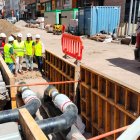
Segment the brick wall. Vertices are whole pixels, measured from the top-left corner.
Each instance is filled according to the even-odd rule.
[[[121,22],[124,22],[125,12],[125,6],[126,0],[104,0],[104,6],[121,6]]]

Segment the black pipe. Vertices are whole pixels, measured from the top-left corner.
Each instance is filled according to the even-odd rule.
[[[74,105],[69,105],[68,107],[67,105],[66,111],[60,116],[47,119],[43,120],[37,121],[37,123],[44,133],[47,134],[55,133],[59,132],[63,130],[65,130],[71,127],[75,122],[77,118],[77,113],[78,111],[76,106]]]
[[[14,109],[12,110],[13,109],[2,111],[0,111],[0,123],[2,123],[14,121],[18,121],[19,119],[19,109],[24,108],[26,108],[33,117],[41,105],[41,103],[39,99],[37,97],[30,94],[28,95],[28,91],[32,91],[31,90],[25,87],[24,87],[22,91],[21,89],[21,94],[18,93],[20,97],[21,97],[24,92],[24,96],[26,95],[27,97],[23,98],[25,99],[27,98],[28,100],[28,102],[23,106],[19,108]],[[26,91],[27,93],[25,93]]]
[[[24,108],[26,108],[29,112],[31,115],[35,115],[35,114],[39,108],[40,107],[40,103],[38,99],[34,99],[27,104],[19,108],[15,109],[11,110],[13,109],[2,111],[0,111],[0,123],[10,122],[14,121],[18,121],[19,117],[19,109]]]
[[[48,134],[60,132],[64,130],[66,130],[72,126],[75,122],[77,118],[78,113],[78,109],[77,109],[76,105],[74,105],[71,101],[70,104],[66,106],[67,107],[63,110],[60,109],[61,112],[63,112],[63,114],[59,116],[43,120],[37,121],[37,123],[45,134]],[[50,97],[52,97],[52,101],[55,102],[55,106],[58,107],[59,109],[58,105],[59,106],[63,105],[62,106],[66,105],[66,104],[69,99],[66,95],[62,94],[59,94],[57,90],[54,86],[50,86],[45,90],[44,95],[44,100],[48,100],[49,102]],[[62,103],[61,100],[61,99],[63,99]]]

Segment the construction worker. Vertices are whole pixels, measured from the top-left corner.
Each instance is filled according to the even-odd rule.
[[[17,36],[17,40],[15,40],[13,44],[14,50],[14,52],[16,56],[15,72],[15,78],[17,76],[17,72],[20,72],[18,73],[23,74],[22,66],[23,60],[24,55],[25,51],[24,41],[22,41],[22,34],[20,33],[19,32]]]
[[[5,43],[4,50],[4,54],[5,62],[8,66],[11,72],[13,73],[13,68],[15,61],[14,53],[13,49],[13,45],[12,47],[14,40],[14,39],[11,35],[8,39],[8,43],[6,45]]]
[[[7,37],[5,33],[1,33],[0,36],[0,52],[3,56],[3,50],[5,45],[6,37]]]
[[[42,55],[44,52],[44,46],[40,40],[40,35],[38,34],[36,34],[35,38],[36,40],[35,41],[34,52],[35,50],[35,55],[38,65],[38,70],[42,73],[43,62],[42,59]]]
[[[34,42],[32,40],[32,36],[29,32],[26,37],[27,37],[26,41],[24,42],[25,46],[25,50],[26,50],[25,54],[26,66],[27,72],[29,70],[33,71],[33,53],[34,55],[33,48],[34,50],[33,46],[34,48]]]

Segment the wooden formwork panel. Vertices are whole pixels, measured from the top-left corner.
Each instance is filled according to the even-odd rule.
[[[0,57],[0,69],[3,75],[4,80],[7,85],[14,85],[15,84],[15,80],[14,76],[9,69],[7,65],[4,61],[1,55]],[[14,87],[10,87],[9,89],[11,100],[11,105],[12,109],[16,108],[16,88]]]
[[[98,72],[83,65],[81,65],[80,68],[80,77],[81,81],[80,84],[81,114],[82,118],[86,125],[86,130],[92,132],[93,136],[114,130],[115,129],[131,124],[140,114],[140,94],[139,90],[133,88],[128,86],[123,83]],[[107,138],[105,139],[116,139],[120,134],[120,133]]]
[[[66,81],[74,81],[79,79],[79,67],[69,62],[64,59],[59,57],[52,53],[46,50],[45,55],[45,72],[46,76],[49,80],[53,82]],[[69,84],[65,84],[55,85],[59,92],[62,93],[66,94],[72,101],[75,101],[75,97],[76,93],[77,83],[71,83]]]

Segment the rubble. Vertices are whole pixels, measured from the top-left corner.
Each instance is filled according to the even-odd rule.
[[[25,27],[32,28],[39,28],[39,24],[35,24],[29,23],[25,25]]]
[[[20,31],[18,27],[17,27],[13,24],[7,21],[8,20],[0,19],[0,33],[3,32],[8,36],[9,36],[13,33],[18,32]]]

